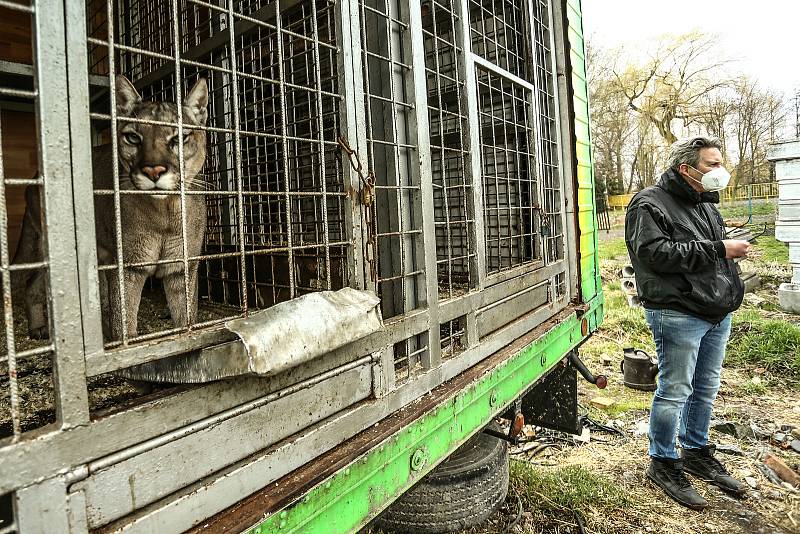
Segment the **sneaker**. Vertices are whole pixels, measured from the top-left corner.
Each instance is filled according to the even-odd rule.
[[[683,473],[683,460],[677,459],[671,459],[651,458],[651,463],[647,471],[647,476],[657,485],[662,488],[667,495],[680,504],[694,510],[700,510],[708,507],[708,502],[694,489],[689,481]]]
[[[683,449],[682,454],[685,471],[695,476],[704,481],[714,485],[728,492],[738,495],[744,495],[747,491],[747,486],[734,478],[730,474],[722,464],[714,457],[715,445],[708,445],[704,447],[691,449]]]

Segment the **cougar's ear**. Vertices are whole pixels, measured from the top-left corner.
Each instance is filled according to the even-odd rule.
[[[117,114],[127,116],[129,116],[136,105],[141,101],[141,97],[129,80],[124,75],[117,75],[115,79],[116,102]]]
[[[195,124],[200,125],[205,125],[208,117],[208,113],[207,109],[209,96],[207,83],[204,78],[200,78],[188,93],[183,103],[183,112],[192,118]]]

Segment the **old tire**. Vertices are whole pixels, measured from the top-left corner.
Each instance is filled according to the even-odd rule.
[[[482,523],[495,511],[504,500],[508,490],[509,476],[507,442],[483,433],[478,433],[390,506],[376,521],[376,525],[384,530],[417,534],[456,532]]]

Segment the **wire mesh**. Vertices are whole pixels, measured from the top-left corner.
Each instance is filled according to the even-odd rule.
[[[440,324],[440,342],[442,359],[445,360],[456,356],[465,350],[467,344],[466,331],[466,317],[462,316],[455,319]]]
[[[476,74],[480,114],[481,144],[484,196],[484,220],[487,272],[491,274],[527,263],[539,257],[534,225],[537,188],[535,170],[535,155],[532,143],[535,137],[533,129],[530,91],[519,84],[484,68],[476,67]]]
[[[279,2],[182,0],[169,3],[147,0],[106,3],[89,0],[90,66],[95,75],[114,70],[131,80],[145,101],[175,102],[179,117],[116,117],[117,100],[94,114],[98,144],[115,140],[115,132],[131,124],[170,128],[184,139],[198,132],[205,136],[206,161],[198,177],[186,176],[188,161],[178,158],[182,177],[179,190],[159,192],[181,206],[179,220],[184,252],[166,257],[131,260],[135,253],[121,251],[125,229],[118,222],[114,237],[118,257],[100,268],[123,279],[130,269],[168,270],[169,265],[188,267],[189,276],[181,276],[188,309],[192,305],[192,266],[199,265],[199,308],[195,318],[187,308],[188,323],[168,320],[174,313],[166,293],[170,314],[164,315],[164,304],[159,282],[151,279],[143,292],[138,329],[122,331],[121,339],[113,339],[108,347],[213,324],[314,291],[346,286],[345,254],[350,243],[345,226],[346,195],[336,137],[339,128],[338,57],[332,1],[306,1],[282,11]],[[179,120],[181,107],[176,104],[187,97],[187,90],[202,76],[208,87],[207,124]],[[193,233],[191,215],[185,212],[202,197],[206,220],[202,252],[187,245]],[[96,196],[113,196],[115,207],[142,192],[125,188],[95,189]],[[128,326],[136,320],[125,316]],[[173,42],[181,43],[177,54]]]
[[[474,244],[470,238],[474,222],[468,207],[472,197],[472,184],[465,166],[469,161],[468,143],[465,137],[468,114],[465,103],[465,83],[463,79],[463,47],[458,46],[461,20],[452,0],[434,1],[422,4],[422,24],[424,40],[430,136],[430,145],[436,236],[436,247],[439,296],[442,300],[462,295],[474,286],[471,265],[475,258]]]
[[[26,87],[0,86],[0,95],[6,104],[0,114],[0,283],[3,299],[2,327],[0,331],[0,438],[10,437],[12,441],[18,440],[22,433],[56,421],[52,375],[54,346],[48,340],[50,308],[47,297],[49,292],[48,271],[49,265],[44,232],[43,193],[48,179],[37,174],[40,140],[37,124],[39,116],[35,113],[11,110],[15,107],[21,110],[28,108],[37,109],[38,88],[35,82]],[[22,26],[31,28],[36,14],[32,7],[20,4],[13,14]]]
[[[547,222],[547,230],[543,238],[547,262],[552,263],[564,258],[565,249],[563,221],[564,202],[559,169],[557,134],[556,98],[553,71],[553,53],[551,45],[549,8],[549,0],[533,0],[534,16],[533,26],[535,42],[536,64],[536,97],[538,101],[538,117],[540,128],[540,133],[537,146],[539,171],[542,179],[542,205],[543,217]]]
[[[425,340],[426,336],[421,334],[413,336],[394,345],[394,362],[395,384],[400,385],[406,383],[424,370],[423,363],[423,358],[428,350]]]
[[[527,5],[526,1],[516,0],[470,0],[470,19],[472,52],[482,57],[510,73],[527,80],[531,75],[526,33],[527,23],[526,9]]]
[[[411,36],[408,30],[406,4],[395,0],[360,0],[359,5],[366,118],[368,163],[376,178],[372,220],[377,262],[377,287],[382,303],[382,313],[385,318],[392,317],[418,307],[417,288],[422,281],[424,258],[416,258],[415,251],[421,237],[421,221],[415,214],[415,206],[420,194],[419,178],[414,172],[417,148],[410,130],[413,107],[411,98],[413,89],[406,86],[413,78],[406,50]]]

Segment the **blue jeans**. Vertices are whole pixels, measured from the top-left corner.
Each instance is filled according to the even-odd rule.
[[[712,406],[719,388],[721,369],[731,325],[731,314],[727,315],[720,323],[716,324],[676,311],[666,310],[646,310],[646,319],[653,333],[658,357],[658,386],[653,399],[650,417],[649,444],[649,456],[657,458],[678,458],[675,443],[676,430],[683,449],[703,447],[707,445]]]

